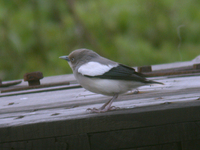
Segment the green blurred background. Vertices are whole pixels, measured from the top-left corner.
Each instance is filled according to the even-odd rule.
[[[74,0],[3,0],[0,3],[0,78],[3,80],[9,80],[23,78],[24,73],[36,71],[42,71],[45,76],[58,75],[72,72],[68,65],[65,61],[58,58],[60,56],[69,54],[73,50],[84,47],[95,51],[103,56],[127,65],[136,66],[156,64],[191,60],[200,54],[200,0],[166,0],[164,1],[152,0]],[[180,44],[180,38],[181,36],[181,46]]]

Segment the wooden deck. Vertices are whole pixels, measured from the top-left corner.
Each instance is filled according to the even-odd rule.
[[[78,86],[73,75],[64,75],[48,77],[41,80],[41,84],[65,81],[70,81],[71,85],[67,85],[38,89],[32,89],[24,91],[19,91],[4,93],[0,93],[0,150],[37,150],[41,149],[50,150],[98,150],[107,150],[105,149],[120,150],[122,149],[131,150],[195,150],[200,149],[200,74],[187,76],[175,76],[155,77],[150,79],[165,83],[162,85],[157,85],[145,86],[138,88],[139,94],[134,94],[128,93],[121,96],[112,104],[120,109],[103,113],[91,113],[87,111],[87,108],[99,107],[105,103],[110,97],[92,93]],[[152,66],[152,70],[157,70],[171,68],[189,66],[200,62],[198,59],[197,61],[181,62],[176,63]],[[28,84],[24,82],[13,87],[20,87]],[[11,87],[0,89],[2,91]]]

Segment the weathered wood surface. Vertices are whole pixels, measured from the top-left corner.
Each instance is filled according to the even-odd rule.
[[[26,124],[34,122],[48,121],[52,121],[62,119],[66,119],[71,116],[76,117],[80,115],[90,115],[90,113],[85,111],[87,108],[100,107],[106,101],[111,97],[91,93],[82,88],[78,88],[76,89],[72,89],[56,91],[37,93],[18,95],[14,96],[2,97],[0,103],[0,112],[1,116],[0,126],[7,126],[11,125]],[[112,104],[123,109],[129,109],[138,107],[142,107],[154,105],[168,104],[171,103],[198,101],[200,94],[199,90],[200,86],[200,77],[181,77],[177,78],[161,79],[156,80],[162,82],[166,85],[158,85],[144,86],[137,89],[141,92],[139,94],[125,95],[121,96]],[[59,115],[52,117],[51,115],[55,113],[59,113]],[[20,116],[24,116],[23,119],[15,119]],[[110,113],[116,113],[114,111]]]
[[[145,86],[138,88],[139,94],[128,94],[122,95],[112,104],[121,108],[115,111],[111,111],[104,113],[91,113],[85,110],[88,108],[99,107],[110,98],[109,97],[92,93],[81,88],[59,90],[0,97],[0,150],[15,149],[66,149],[89,149],[93,150],[98,149],[122,149],[137,150],[158,149],[163,150],[167,149],[176,150],[194,150],[199,148],[200,134],[200,76],[189,76],[185,77],[172,77],[174,78],[163,77],[151,78],[163,83],[166,85],[157,85]],[[51,82],[70,81],[74,84],[74,79],[73,75],[63,75],[61,76],[49,77],[42,79],[43,83]],[[160,68],[165,68],[164,65],[160,65]],[[20,86],[27,84],[23,82]],[[190,62],[190,65],[195,62]]]

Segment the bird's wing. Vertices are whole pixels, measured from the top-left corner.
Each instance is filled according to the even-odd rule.
[[[79,67],[78,72],[79,73],[85,76],[89,76],[93,77],[97,76],[102,75],[112,69],[113,67],[117,66],[117,64],[115,65],[116,64],[109,65],[105,65],[98,62],[87,62],[89,63],[83,64],[83,65]]]
[[[147,81],[145,77],[143,77],[143,75],[135,71],[136,70],[132,68],[121,64],[111,65],[103,65],[97,62],[90,62],[82,66],[78,69],[78,72],[85,76],[92,78],[110,79],[119,80],[126,80],[145,82],[144,83]]]

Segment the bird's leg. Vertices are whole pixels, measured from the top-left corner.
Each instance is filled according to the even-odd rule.
[[[95,108],[91,109],[91,108],[86,109],[89,110],[92,112],[105,112],[109,110],[113,110],[118,108],[114,106],[111,107],[111,105],[116,98],[117,100],[118,95],[114,95],[112,99],[111,99],[107,102],[101,107],[99,109]]]
[[[110,103],[113,98],[111,98],[111,99],[98,109],[96,108],[90,108],[86,109],[89,110],[93,112],[100,112],[100,110],[102,110]]]
[[[104,105],[99,108],[99,109],[103,110],[107,105],[111,103],[112,105],[112,102],[110,102],[114,99],[112,97],[110,100],[105,103],[104,104]]]
[[[106,110],[106,111],[115,109],[115,106],[113,106],[111,107],[112,104],[115,99],[117,99],[118,95],[114,95],[113,98],[103,105],[100,109],[102,110]]]

